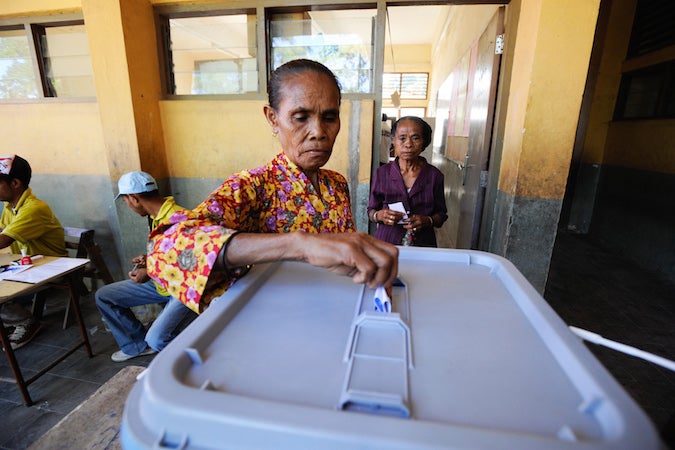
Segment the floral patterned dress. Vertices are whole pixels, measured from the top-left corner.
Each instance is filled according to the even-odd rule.
[[[348,185],[344,177],[337,172],[321,169],[319,175],[320,193],[316,192],[311,182],[300,169],[281,153],[265,166],[241,172],[229,178],[194,210],[177,212],[169,220],[168,225],[158,227],[151,233],[148,245],[148,272],[152,278],[167,289],[170,294],[198,313],[204,310],[213,298],[223,293],[236,280],[220,274],[209,279],[219,251],[235,231],[270,233],[280,233],[297,231],[314,233],[331,232],[331,233],[355,231],[351,210]]]

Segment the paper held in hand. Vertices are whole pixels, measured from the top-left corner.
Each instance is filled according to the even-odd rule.
[[[395,202],[397,203],[392,203],[388,205],[389,209],[394,211],[403,213],[403,217],[402,218],[398,223],[399,224],[403,224],[406,219],[408,219],[408,213],[405,209],[405,207],[402,202]]]
[[[374,307],[375,311],[383,312],[388,313],[392,312],[391,304],[391,300],[383,286],[379,286],[375,291],[374,296]]]

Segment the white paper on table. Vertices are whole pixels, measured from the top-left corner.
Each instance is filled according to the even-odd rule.
[[[6,279],[18,273],[26,270],[33,265],[18,265],[10,264],[8,265],[0,266],[4,270],[0,274],[0,280]]]
[[[30,266],[30,270],[26,270],[16,273],[16,272],[4,278],[6,280],[23,282],[28,283],[38,283],[61,275],[69,270],[82,265],[85,260],[78,258],[73,258],[63,257],[38,266],[34,265]]]
[[[401,220],[397,223],[400,224],[404,223],[403,220],[408,219],[408,215],[402,202],[398,202],[390,204],[388,206],[389,209],[398,212],[402,212],[403,214],[402,220]]]

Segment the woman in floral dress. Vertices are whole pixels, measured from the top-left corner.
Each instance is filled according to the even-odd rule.
[[[339,110],[341,98],[339,83],[332,72],[320,63],[308,60],[295,60],[281,66],[273,72],[268,88],[269,104],[264,107],[264,114],[283,150],[264,166],[244,171],[230,177],[194,210],[176,213],[170,220],[170,225],[154,230],[148,246],[148,272],[173,295],[196,312],[202,312],[213,298],[223,293],[241,274],[246,265],[281,260],[304,261],[353,278],[355,282],[366,283],[371,287],[382,285],[389,288],[397,273],[397,248],[365,234],[355,232],[346,179],[339,173],[321,168],[329,161],[340,124]]]

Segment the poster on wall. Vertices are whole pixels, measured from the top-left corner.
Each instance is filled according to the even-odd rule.
[[[442,126],[445,131],[442,135],[445,142],[439,142],[439,148],[445,148],[444,154],[448,158],[458,163],[463,164],[468,150],[471,106],[474,76],[476,69],[478,42],[476,41],[471,48],[461,59],[439,89],[437,104],[438,117],[447,117]]]

